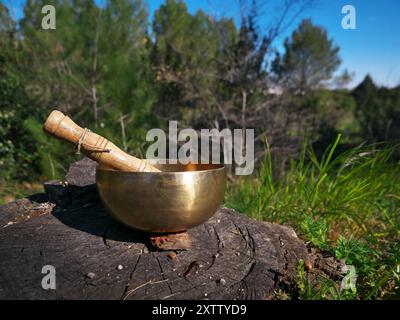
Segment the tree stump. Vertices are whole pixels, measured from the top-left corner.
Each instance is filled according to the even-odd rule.
[[[291,287],[296,278],[299,259],[307,261],[332,278],[338,279],[340,265],[319,255],[310,255],[305,244],[290,227],[253,220],[228,208],[222,208],[207,222],[188,231],[192,247],[188,250],[155,250],[148,234],[136,231],[122,225],[110,217],[102,206],[95,187],[95,163],[87,158],[71,166],[65,181],[45,183],[46,194],[41,194],[18,200],[0,207],[0,299],[272,299],[276,290]],[[47,265],[55,266],[56,273],[56,289],[44,290],[41,285],[44,274],[41,269]]]

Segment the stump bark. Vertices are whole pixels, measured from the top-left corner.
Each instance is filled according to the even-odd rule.
[[[0,299],[272,299],[278,289],[288,290],[295,282],[299,260],[308,261],[315,269],[336,281],[340,280],[340,265],[333,258],[320,253],[310,255],[306,245],[296,234],[292,228],[271,223],[255,221],[231,209],[223,207],[207,222],[188,231],[192,247],[188,250],[155,250],[151,243],[149,235],[127,228],[111,218],[102,206],[95,187],[95,163],[87,158],[71,166],[65,180],[44,184],[47,194],[38,194],[0,207]],[[55,266],[56,273],[56,290],[43,290],[42,285],[43,277],[42,268],[47,265]]]

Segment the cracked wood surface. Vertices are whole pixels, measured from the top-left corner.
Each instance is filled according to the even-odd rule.
[[[75,190],[57,204],[48,202],[46,195],[39,195],[0,206],[0,299],[264,299],[273,298],[274,291],[293,282],[295,278],[299,259],[308,260],[307,248],[291,228],[270,223],[256,221],[227,208],[222,208],[207,222],[188,231],[192,241],[191,250],[176,251],[172,256],[171,251],[153,251],[149,235],[128,228],[113,220],[105,211],[88,179],[87,185],[76,186]],[[53,265],[56,269],[56,290],[44,290],[41,286],[43,275],[41,271],[44,265]],[[90,176],[95,167],[89,165]],[[82,167],[78,162],[74,169]]]

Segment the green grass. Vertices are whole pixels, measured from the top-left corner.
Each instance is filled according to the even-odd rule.
[[[340,134],[334,142],[319,160],[311,148],[304,146],[299,160],[291,162],[290,167],[286,173],[279,177],[275,177],[273,162],[269,151],[260,165],[257,177],[247,177],[239,178],[229,185],[225,204],[256,219],[264,220],[291,225],[301,237],[315,246],[330,252],[339,259],[344,259],[347,264],[355,266],[358,278],[355,292],[339,292],[328,280],[316,288],[304,278],[304,271],[300,264],[298,286],[300,298],[305,299],[365,299],[400,298],[400,283],[398,269],[400,262],[400,164],[392,161],[393,147],[361,146],[337,155],[335,151],[341,137]]]
[[[0,181],[0,205],[8,203],[27,196],[37,193],[42,193],[44,192],[42,184],[38,183],[34,183],[22,182],[18,183],[12,182]]]

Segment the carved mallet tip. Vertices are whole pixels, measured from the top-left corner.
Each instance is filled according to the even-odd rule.
[[[43,129],[47,132],[54,134],[59,125],[64,118],[65,116],[63,113],[57,110],[55,110],[51,112],[44,124]]]

